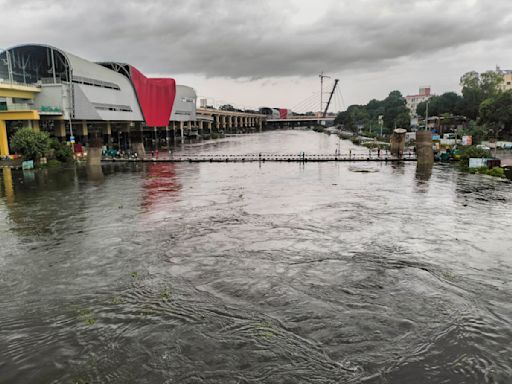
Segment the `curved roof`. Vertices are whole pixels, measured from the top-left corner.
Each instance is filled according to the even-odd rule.
[[[74,119],[87,119],[139,121],[143,120],[139,105],[130,81],[122,75],[112,70],[50,45],[40,44],[24,44],[12,47],[8,49],[14,56],[30,49],[49,49],[59,53],[58,60],[52,68],[59,66],[59,74],[63,76],[62,81],[73,81]],[[31,75],[41,81],[45,77],[51,77],[46,69],[42,71],[33,69]],[[39,62],[47,63],[48,59],[44,51],[29,56],[36,57]]]

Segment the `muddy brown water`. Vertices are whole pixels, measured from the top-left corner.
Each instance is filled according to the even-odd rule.
[[[25,172],[3,169],[0,173],[0,383],[508,383],[512,382],[512,184],[490,177],[460,173],[455,166],[435,165],[433,169],[417,169],[415,164],[286,163],[174,164],[109,164],[100,169],[73,168]],[[343,150],[366,151],[347,142],[313,132],[282,131],[236,137],[178,148],[176,152],[203,153],[333,153],[339,144]]]

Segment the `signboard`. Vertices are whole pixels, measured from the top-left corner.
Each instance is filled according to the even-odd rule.
[[[439,141],[440,139],[440,135],[432,135],[432,140],[435,141]]]
[[[70,136],[70,143],[73,144],[75,143],[75,137],[74,136]]]
[[[29,170],[34,168],[34,163],[31,159],[30,161],[23,161],[22,164],[22,169],[25,170]]]
[[[489,160],[493,160],[494,159],[484,158],[470,158],[469,161],[469,168],[480,168],[487,167],[487,163]]]
[[[468,146],[472,145],[473,141],[472,143],[472,136],[463,136],[462,139],[462,145],[467,146]]]

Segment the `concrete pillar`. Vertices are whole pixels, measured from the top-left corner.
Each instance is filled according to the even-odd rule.
[[[9,155],[8,139],[7,136],[6,123],[4,120],[0,120],[0,157],[4,157]]]
[[[87,156],[87,160],[86,164],[89,166],[96,166],[101,165],[102,150],[101,146],[99,147],[95,145],[96,146],[90,146],[88,147]]]
[[[208,122],[208,127],[210,135],[211,137],[212,133],[212,122]]]
[[[8,167],[4,167],[2,171],[3,175],[3,181],[4,191],[7,203],[10,204],[14,203],[15,197],[13,185],[12,173],[12,169]],[[3,121],[0,121],[0,125],[1,123]]]
[[[66,137],[65,121],[63,120],[56,120],[54,121],[55,135],[62,140],[64,140]]]
[[[390,139],[390,150],[391,154],[397,157],[401,157],[404,153],[405,147],[405,136],[406,130],[404,129],[395,129]]]
[[[171,124],[172,143],[175,143],[176,133],[176,124],[173,120],[171,123]]]
[[[434,156],[432,146],[432,133],[429,131],[416,131],[416,149],[417,159],[418,165],[428,164],[432,164],[434,161]]]
[[[97,166],[101,165],[103,138],[96,129],[90,139],[87,152],[87,163],[86,161],[87,166]]]
[[[129,144],[132,152],[137,154],[138,157],[141,158],[145,157],[145,153],[146,154],[143,142],[143,136],[142,127],[137,123],[135,127],[131,127],[131,123],[128,123],[129,140]]]
[[[260,118],[258,118],[259,132],[262,132],[262,119]]]
[[[167,126],[165,127],[166,133],[166,146],[168,151],[170,151],[170,145],[169,130],[169,126]]]
[[[32,120],[31,123],[31,127],[34,132],[40,132],[40,124],[39,120]]]
[[[112,129],[111,122],[109,121],[107,121],[105,126],[103,127],[102,128],[102,134],[108,137],[107,138],[105,145],[110,146],[112,142]]]
[[[184,122],[182,121],[180,121],[180,131],[181,143],[184,143]]]
[[[81,124],[81,134],[84,136],[88,136],[88,128],[87,123],[86,121],[82,121]]]
[[[86,144],[88,143],[88,128],[87,123],[86,121],[82,121],[81,124],[81,128],[80,132],[83,137],[83,141],[85,145]]]

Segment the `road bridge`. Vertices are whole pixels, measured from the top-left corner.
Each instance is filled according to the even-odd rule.
[[[265,115],[247,112],[229,111],[206,108],[198,108],[196,112],[198,121],[198,129],[204,129],[206,128],[213,131],[228,133],[245,133],[261,131],[266,120]]]
[[[277,128],[292,127],[300,127],[323,126],[333,126],[335,118],[334,116],[321,117],[309,116],[292,116],[285,119],[267,119],[266,124]]]

